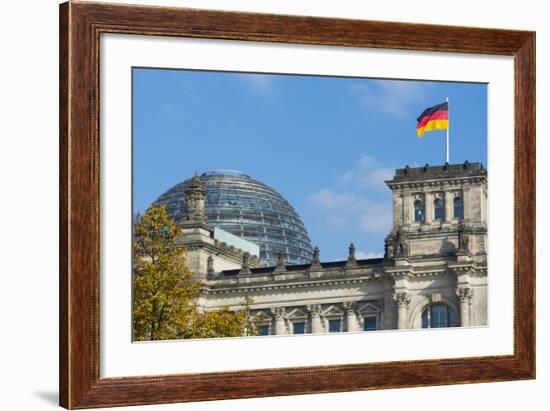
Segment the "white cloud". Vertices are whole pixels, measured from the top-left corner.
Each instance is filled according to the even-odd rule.
[[[347,218],[340,216],[339,216],[332,215],[327,218],[327,222],[331,227],[339,229],[345,227],[347,224]]]
[[[388,190],[383,181],[393,178],[394,169],[383,165],[373,157],[366,155],[361,155],[354,168],[346,171],[337,177],[334,186],[323,188],[309,196],[309,203],[326,215],[326,222],[330,227],[339,229],[345,227],[353,226],[366,233],[386,233],[391,230],[392,222],[392,211],[391,196],[388,195],[386,200],[372,200],[373,189],[379,189]]]
[[[258,90],[263,92],[271,90],[273,76],[261,74],[245,74],[244,78],[248,80],[253,87]]]
[[[365,83],[354,83],[349,86],[349,92],[351,96],[355,97],[360,105],[369,110],[376,110],[387,114],[398,115],[403,115],[409,112],[409,105],[422,99],[425,94],[425,88],[430,85],[411,81],[401,80],[381,80],[379,81],[369,81],[368,85]]]
[[[310,201],[328,209],[336,209],[347,208],[353,206],[357,201],[355,193],[348,192],[340,193],[336,192],[330,188],[324,188],[315,193],[310,196]]]
[[[383,257],[383,253],[370,252],[358,251],[355,253],[356,259],[364,259],[381,258]]]
[[[374,210],[367,214],[367,213],[361,215],[360,224],[363,231],[368,232],[389,232],[392,226],[392,214],[391,210],[383,209],[385,210]],[[386,207],[390,206],[392,205],[387,204]]]
[[[391,179],[394,174],[394,169],[390,167],[385,167],[372,157],[367,155],[362,155],[358,161],[356,167],[341,174],[338,178],[339,183],[344,186],[359,189],[374,188],[386,190],[385,181]]]
[[[337,191],[328,187],[320,190],[309,197],[309,201],[312,205],[321,209],[330,210],[333,212],[327,217],[327,223],[333,226],[341,227],[348,222],[357,226],[364,232],[369,233],[374,233],[387,232],[391,227],[391,203],[373,201],[363,195],[349,191]],[[339,213],[337,216],[333,213],[335,210]]]

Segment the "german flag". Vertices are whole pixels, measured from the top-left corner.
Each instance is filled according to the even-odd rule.
[[[419,138],[427,131],[438,130],[448,130],[448,102],[445,102],[426,109],[422,113],[417,120],[417,134]]]

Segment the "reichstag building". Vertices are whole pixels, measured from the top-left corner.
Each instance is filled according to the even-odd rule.
[[[284,197],[267,185],[241,173],[223,170],[204,173],[178,184],[159,197],[155,203],[165,203],[170,214],[183,231],[180,242],[188,247],[187,263],[193,274],[204,282],[205,296],[202,305],[207,311],[225,307],[236,310],[241,308],[245,297],[252,297],[251,313],[262,335],[275,335],[467,326],[485,326],[487,322],[487,172],[481,163],[465,163],[397,169],[393,178],[385,182],[393,196],[393,225],[385,240],[383,258],[356,259],[354,244],[349,244],[348,258],[342,261],[323,261],[319,249],[313,247],[300,217]]]

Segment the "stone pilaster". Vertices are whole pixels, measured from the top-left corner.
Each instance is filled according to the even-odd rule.
[[[343,306],[346,311],[346,315],[347,331],[350,332],[359,331],[359,324],[357,320],[357,316],[355,310],[356,306],[356,302],[348,301],[343,303]]]
[[[287,330],[285,322],[285,311],[284,307],[274,307],[271,311],[273,315],[275,323],[275,335],[283,335],[287,334]]]
[[[408,309],[411,299],[408,293],[402,292],[394,294],[394,300],[397,306],[397,329],[405,329],[409,328],[408,325]]]
[[[424,205],[425,223],[428,224],[432,223],[433,219],[434,219],[433,194],[429,192],[426,192],[424,198]]]
[[[322,333],[323,331],[321,319],[321,305],[319,304],[311,304],[313,305],[308,305],[307,308],[310,313],[311,319],[311,332],[314,333]]]
[[[460,324],[462,327],[466,327],[470,325],[470,308],[472,300],[473,294],[472,289],[468,287],[462,287],[457,289],[457,295],[460,301]]]
[[[463,194],[463,202],[464,216],[464,220],[469,220],[473,218],[471,205],[472,201],[472,197],[471,186],[470,188],[469,186],[464,189]]]
[[[414,210],[414,200],[413,196],[409,193],[407,193],[403,195],[403,218],[405,225],[409,225],[411,224],[413,220]]]
[[[444,194],[444,198],[445,216],[444,221],[448,223],[451,222],[452,218],[453,197],[452,193],[449,190],[445,190]]]

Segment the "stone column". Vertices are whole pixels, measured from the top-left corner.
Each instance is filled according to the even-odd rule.
[[[464,219],[467,220],[473,219],[472,218],[471,206],[472,198],[471,187],[467,186],[468,187],[464,187],[463,194],[463,201]]]
[[[310,312],[311,320],[311,332],[314,333],[322,333],[323,331],[321,319],[321,308],[320,304],[315,304],[307,306],[308,311]]]
[[[397,293],[393,296],[397,306],[397,329],[405,329],[409,328],[408,325],[407,311],[411,300],[409,295],[403,292],[401,293]]]
[[[400,191],[393,191],[392,198],[393,220],[393,227],[399,226],[404,224],[404,207],[403,196]]]
[[[466,327],[470,325],[470,306],[472,298],[472,289],[468,287],[465,287],[457,289],[457,294],[459,298],[460,302],[460,323],[461,327]]]
[[[275,321],[275,335],[283,335],[287,334],[287,330],[285,324],[285,319],[284,317],[285,311],[284,307],[276,307],[272,309],[272,313],[274,317]]]
[[[425,223],[430,224],[433,220],[434,216],[433,197],[432,193],[426,192],[424,196],[424,207],[425,219]]]
[[[356,305],[355,302],[349,301],[343,303],[343,307],[344,307],[346,311],[346,315],[347,331],[350,332],[359,331],[359,325],[357,320],[357,316],[354,309]]]
[[[414,206],[413,204],[414,202],[412,195],[409,193],[405,194],[403,194],[403,219],[405,224],[411,224],[412,220],[413,220]]]
[[[453,201],[453,196],[451,192],[447,190],[444,193],[445,218],[444,221],[449,223],[452,219]]]

